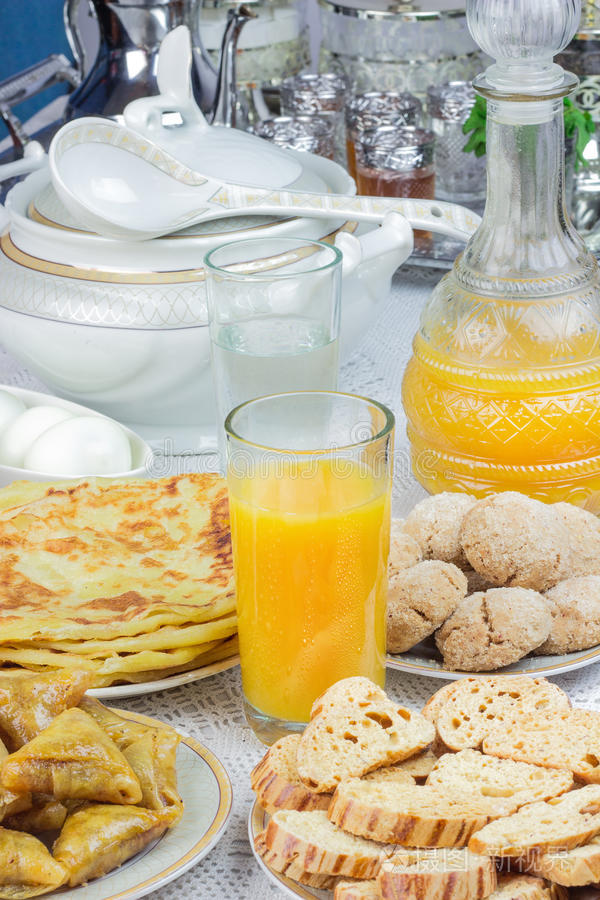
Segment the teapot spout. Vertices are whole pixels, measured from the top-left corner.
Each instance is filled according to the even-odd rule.
[[[244,26],[249,20],[257,17],[255,12],[245,3],[238,7],[228,11],[227,23],[222,41],[216,92],[212,111],[208,118],[210,123],[214,125],[223,125],[229,127],[236,127],[237,98],[236,55],[238,40]]]

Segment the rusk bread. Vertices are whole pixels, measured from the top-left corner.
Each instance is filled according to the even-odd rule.
[[[567,851],[549,852],[536,857],[534,865],[537,873],[553,882],[566,886],[583,886],[600,882],[600,835],[591,839],[589,843]]]
[[[473,852],[502,857],[516,857],[529,856],[534,852],[564,851],[587,843],[600,832],[600,785],[588,785],[582,788],[545,802],[538,802],[522,807],[517,813],[486,825],[469,839],[469,847]]]
[[[489,896],[497,885],[496,870],[492,859],[474,854],[467,850],[408,850],[394,855],[390,860],[383,863],[377,879],[381,900],[456,900],[480,900]]]
[[[364,677],[353,677],[338,682],[314,702],[311,712],[311,719],[301,737],[298,748],[297,765],[300,779],[309,789],[320,793],[332,791],[344,779],[361,776],[372,770],[406,759],[425,749],[435,738],[435,728],[424,717],[390,701],[381,688]]]
[[[457,689],[459,685],[467,681],[472,682],[479,680],[474,677],[469,677],[457,681],[449,682],[435,692],[429,699],[421,711],[422,715],[435,725],[439,714],[444,705]]]
[[[331,798],[330,794],[319,794],[308,789],[299,778],[296,761],[300,735],[294,734],[280,739],[271,746],[263,758],[253,769],[250,776],[251,786],[264,810],[271,814],[280,809],[294,809],[298,810],[327,809]]]
[[[520,874],[508,874],[498,876],[498,888],[490,895],[489,900],[568,900],[567,892],[559,886],[554,884],[549,884],[541,878]]]
[[[446,754],[439,759],[425,783],[442,789],[447,786],[455,791],[478,792],[485,796],[503,798],[512,802],[515,810],[525,804],[549,799],[564,793],[573,787],[573,779],[570,772],[550,769],[525,763],[485,755],[475,750],[467,749],[454,754]]]
[[[486,754],[558,769],[570,770],[577,780],[587,783],[600,783],[600,712],[578,709],[546,711],[534,716],[527,712],[517,714],[487,735],[483,742],[483,749]]]
[[[411,776],[417,782],[424,782],[439,759],[430,748],[426,750],[399,763],[383,768],[376,770],[363,777],[368,779],[380,772],[382,779],[391,778],[393,781],[393,772],[401,772]]]
[[[332,822],[349,832],[377,841],[399,844],[409,847],[464,847],[471,835],[493,819],[506,815],[511,809],[504,799],[490,798],[475,793],[465,794],[465,790],[455,791],[447,787],[439,789],[425,785],[377,784],[354,779],[342,782],[335,792],[328,814]]]
[[[330,890],[335,886],[337,879],[335,876],[315,874],[304,870],[295,859],[290,859],[283,868],[275,870],[295,881],[314,888],[324,890]],[[255,850],[269,868],[275,868],[273,861],[278,862],[277,855],[269,850],[265,842],[265,833],[264,831],[257,835],[254,842]]]
[[[436,726],[440,739],[451,749],[456,751],[469,748],[478,749],[487,735],[498,725],[522,711],[525,716],[538,715],[542,719],[550,710],[569,710],[568,696],[556,685],[542,678],[534,679],[527,676],[492,676],[485,678],[470,678],[458,681],[453,691],[446,696],[437,713]]]
[[[333,900],[380,900],[380,893],[376,880],[370,880],[368,881],[339,881],[334,889]]]
[[[284,810],[276,812],[270,820],[264,833],[264,842],[270,854],[269,865],[277,871],[282,872],[288,868],[290,861],[294,861],[303,871],[321,875],[341,875],[353,878],[369,879],[376,875],[383,861],[391,855],[394,849],[380,843],[373,843],[347,833],[333,825],[323,810],[305,811]]]

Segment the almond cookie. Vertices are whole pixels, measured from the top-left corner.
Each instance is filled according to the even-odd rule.
[[[515,492],[505,492],[478,501],[466,515],[463,522],[461,536],[463,549],[472,568],[494,584],[500,586],[528,588],[543,592],[568,576],[570,571],[570,547],[569,534],[553,507]]]
[[[549,607],[542,596],[535,591],[519,588],[498,588],[477,593],[465,598],[454,613],[436,633],[436,643],[444,658],[444,665],[450,669],[466,671],[488,671],[503,667],[517,661],[542,644],[549,635],[552,623]]]
[[[452,564],[429,559],[400,572],[391,578],[388,592],[387,611],[387,651],[393,653],[400,653],[409,649],[434,632],[456,609],[467,593],[467,580],[461,570]]]
[[[415,539],[410,535],[404,531],[404,520],[392,520],[391,527],[389,563],[388,566],[390,578],[398,572],[416,565],[422,558],[421,548]]]
[[[600,523],[597,517],[591,513],[570,503],[562,502],[552,505],[569,534],[570,539],[571,555],[570,575],[574,576],[593,575],[600,575]]]
[[[476,504],[476,499],[468,494],[445,492],[427,498],[416,505],[404,523],[404,531],[413,537],[420,546],[424,559],[435,559],[456,564],[461,567],[467,565],[460,539],[461,528],[464,516]]]
[[[536,655],[563,654],[586,649],[600,643],[600,575],[589,575],[566,579],[544,594],[552,617],[551,631],[546,641],[535,650]]]

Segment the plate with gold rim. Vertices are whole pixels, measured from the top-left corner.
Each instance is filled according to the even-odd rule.
[[[193,738],[183,736],[177,752],[177,768],[178,788],[184,803],[184,811],[181,819],[155,842],[113,871],[84,885],[69,889],[60,889],[44,896],[58,897],[62,900],[134,900],[156,890],[177,878],[201,860],[217,843],[223,835],[231,813],[232,803],[232,786],[226,769],[213,753]],[[154,727],[164,725],[158,720],[124,710],[114,709],[118,714],[135,722]]]
[[[231,656],[197,668],[158,679],[136,683],[125,683],[102,688],[88,689],[87,694],[102,700],[115,700],[143,695],[171,689],[179,686],[198,681],[237,666],[240,660],[239,655],[235,652]]]
[[[255,850],[254,842],[256,837],[266,828],[270,817],[255,799],[249,815],[248,826],[248,833],[251,849],[258,864],[270,881],[282,890],[287,896],[321,900],[332,900],[332,891],[316,889],[296,882],[270,868]]]
[[[432,639],[427,639],[403,654],[387,655],[386,667],[412,674],[448,680],[456,680],[467,677],[497,675],[511,675],[522,674],[545,677],[562,674],[600,662],[600,645],[584,650],[561,655],[528,656],[504,668],[482,672],[469,672],[444,669],[441,656]]]

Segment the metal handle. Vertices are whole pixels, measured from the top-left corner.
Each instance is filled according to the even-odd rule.
[[[79,74],[63,54],[52,54],[43,60],[23,70],[0,83],[0,116],[4,121],[9,131],[16,149],[22,153],[29,139],[20,120],[12,111],[12,107],[38,94],[44,90],[60,82],[67,82],[73,87],[79,84]]]

